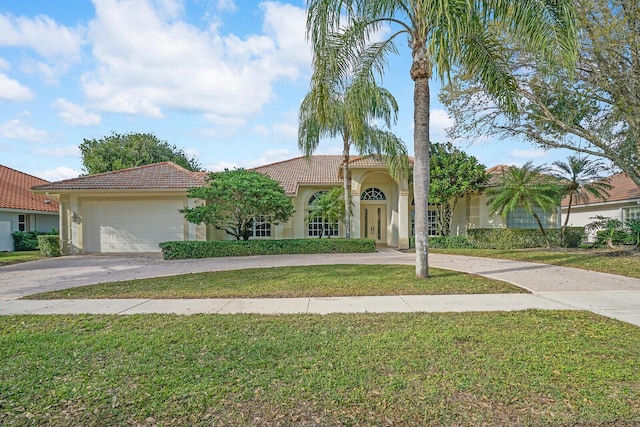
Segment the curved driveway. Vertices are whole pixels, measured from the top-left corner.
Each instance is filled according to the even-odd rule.
[[[300,265],[357,264],[399,264],[414,265],[416,254],[407,254],[392,250],[384,250],[370,254],[327,254],[260,256],[180,260],[164,261],[159,254],[127,255],[99,255],[67,256],[0,267],[0,314],[10,314],[13,300],[35,293],[100,283],[198,272]],[[585,309],[640,325],[640,280],[619,276],[576,269],[527,262],[438,254],[429,254],[430,266],[476,274],[509,282],[529,290],[532,294],[528,298],[535,298],[542,303],[533,307],[552,308]],[[412,306],[406,302],[413,297],[404,297],[403,303]],[[495,301],[497,296],[483,297]],[[551,307],[541,302],[553,303]],[[513,309],[522,308],[517,304]]]

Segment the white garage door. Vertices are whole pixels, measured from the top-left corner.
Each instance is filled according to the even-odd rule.
[[[183,207],[183,202],[179,200],[143,200],[86,201],[82,202],[83,240],[84,252],[99,252],[103,253],[126,252],[160,252],[159,243],[165,241],[171,241],[184,240],[184,216],[177,211]]]

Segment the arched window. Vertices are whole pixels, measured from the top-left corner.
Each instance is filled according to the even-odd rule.
[[[384,193],[380,189],[373,187],[371,187],[367,189],[361,194],[361,200],[368,200],[379,201],[386,200],[386,197]]]
[[[314,203],[325,194],[329,191],[318,191],[311,196],[308,201],[308,208],[307,228],[309,237],[335,237],[339,235],[339,222],[331,222],[323,220],[320,216],[313,216],[313,211],[311,208]]]

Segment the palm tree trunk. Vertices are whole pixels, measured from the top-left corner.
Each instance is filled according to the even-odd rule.
[[[542,234],[545,240],[545,241],[547,248],[551,248],[551,244],[547,234],[545,231],[543,226],[539,217],[535,211],[532,211],[532,214],[537,223]]]
[[[348,132],[343,132],[343,183],[344,191],[345,213],[345,237],[350,240],[351,236],[351,186],[349,174],[349,161],[350,157],[349,142],[349,137]]]
[[[429,82],[431,67],[423,44],[417,36],[414,40],[413,61],[411,72],[411,76],[414,81],[414,159],[413,176],[415,211],[415,241],[416,263],[416,276],[423,278],[429,277],[428,258],[428,222],[427,209],[430,174],[430,147],[429,130],[430,108],[430,95]]]
[[[564,223],[561,228],[560,235],[560,242],[564,245],[564,241],[569,218],[572,204],[573,194],[574,193],[569,193],[569,198],[567,212]]]

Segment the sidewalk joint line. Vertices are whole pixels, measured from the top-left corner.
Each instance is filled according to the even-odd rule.
[[[152,299],[148,299],[146,300],[141,302],[137,304],[130,306],[124,310],[121,311],[116,313],[115,314],[119,315],[124,313],[127,311],[140,306],[149,302],[153,300]]]

